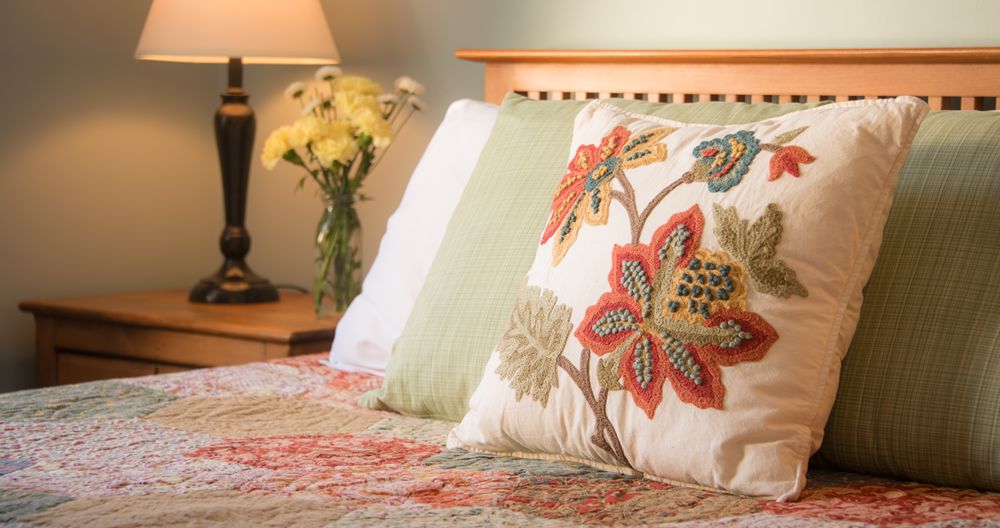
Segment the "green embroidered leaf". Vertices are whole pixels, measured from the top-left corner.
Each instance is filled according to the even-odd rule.
[[[796,272],[780,259],[768,259],[757,262],[755,267],[747,270],[753,286],[759,291],[777,297],[787,298],[794,294],[803,297],[808,297],[808,291],[797,278]]]
[[[724,208],[718,204],[713,204],[713,212],[716,222],[716,226],[714,232],[718,238],[720,244],[729,255],[742,263],[741,255],[746,245],[746,239],[747,221],[739,219],[734,207]]]
[[[501,380],[510,379],[510,388],[515,391],[515,397],[518,402],[524,394],[530,394],[532,399],[546,406],[550,390],[558,387],[557,360],[564,348],[573,326],[570,321],[572,309],[563,304],[557,304],[558,300],[552,292],[536,286],[528,286],[525,280],[518,295],[510,320],[498,343],[498,348],[501,364],[495,371]]]
[[[738,332],[732,329],[716,327],[710,327],[699,324],[693,324],[683,319],[665,319],[662,324],[657,324],[654,329],[662,335],[666,335],[683,343],[701,346],[712,344],[720,344],[732,341],[734,337]]]
[[[808,291],[797,278],[796,273],[783,260],[775,258],[777,245],[780,241],[783,228],[781,224],[782,216],[774,203],[768,205],[764,214],[747,230],[747,221],[739,219],[734,207],[724,209],[717,204],[713,205],[716,222],[715,233],[726,252],[743,266],[752,285],[758,292],[777,297],[787,298],[794,294],[807,297]]]
[[[631,337],[624,342],[611,354],[600,359],[597,369],[598,379],[601,386],[611,391],[624,390],[624,386],[620,384],[619,364],[624,352],[629,349],[643,333],[637,330]]]
[[[756,261],[773,258],[776,253],[776,246],[780,241],[783,228],[781,224],[782,215],[777,209],[774,203],[768,205],[765,212],[749,229],[748,236],[749,245],[746,249],[747,259]]]
[[[779,135],[771,142],[778,145],[783,145],[789,142],[795,138],[810,127],[805,126]]]

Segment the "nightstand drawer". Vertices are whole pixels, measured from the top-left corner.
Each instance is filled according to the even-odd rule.
[[[56,320],[54,331],[54,345],[57,350],[72,350],[118,356],[143,360],[201,367],[237,365],[266,359],[266,345],[262,342],[228,337],[171,331],[133,326],[111,324],[92,321]]]
[[[60,352],[58,356],[58,374],[57,385],[68,384],[116,378],[133,377],[184,371],[189,369],[173,365],[163,365],[145,362],[80,354],[69,352]]]

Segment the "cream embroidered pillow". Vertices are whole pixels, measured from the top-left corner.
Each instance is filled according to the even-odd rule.
[[[823,106],[748,125],[728,127],[689,125],[624,112],[601,101],[588,105],[577,117],[567,172],[554,193],[550,217],[534,260],[465,418],[451,434],[448,446],[519,456],[570,459],[672,482],[779,500],[795,500],[804,486],[807,458],[817,447],[835,395],[840,362],[853,334],[863,286],[871,270],[900,169],[927,108],[919,99],[904,97],[893,100],[859,101]]]

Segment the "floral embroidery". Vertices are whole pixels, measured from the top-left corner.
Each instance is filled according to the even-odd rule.
[[[716,221],[715,233],[721,246],[745,267],[748,278],[756,291],[777,297],[787,298],[794,294],[803,297],[808,297],[808,291],[797,278],[796,272],[782,260],[775,258],[777,245],[780,241],[783,229],[781,222],[782,215],[773,203],[768,205],[764,214],[751,226],[747,228],[747,220],[740,220],[734,207],[726,208],[714,203],[714,214]]]
[[[546,406],[550,390],[558,387],[556,359],[562,352],[573,326],[570,322],[572,310],[563,304],[555,304],[559,301],[552,292],[536,286],[528,286],[525,280],[518,295],[510,320],[499,341],[497,348],[501,363],[495,372],[502,380],[510,378],[511,387],[515,392],[515,398],[518,402],[524,394],[530,393],[532,399]]]
[[[578,367],[561,353],[572,329],[570,308],[560,304],[552,292],[524,282],[509,324],[497,348],[501,363],[495,372],[503,380],[508,379],[518,401],[526,393],[545,407],[552,388],[558,388],[557,369],[562,368],[581,391],[596,420],[592,442],[625,467],[632,467],[607,412],[610,392],[627,391],[635,404],[652,420],[663,398],[666,381],[680,401],[705,409],[723,409],[725,392],[721,368],[761,360],[780,336],[761,316],[746,310],[748,267],[775,266],[773,251],[781,236],[780,215],[773,203],[748,232],[733,209],[714,208],[717,224],[716,233],[724,247],[740,250],[736,256],[700,247],[705,221],[698,205],[673,216],[655,231],[649,244],[615,245],[612,250],[612,265],[608,277],[610,289],[588,308],[574,335],[582,346]],[[590,364],[592,353],[600,358],[596,371],[599,388],[595,395]],[[690,297],[687,311],[680,309],[679,297]]]
[[[774,153],[770,161],[768,181],[773,181],[786,172],[795,177],[800,177],[800,163],[808,164],[816,160],[804,148],[796,146],[783,146],[810,128],[806,126],[776,136],[771,143],[760,143],[756,138],[753,131],[742,131],[700,143],[692,152],[696,160],[691,170],[686,173],[683,178],[685,182],[707,182],[709,192],[726,192],[741,182],[749,170],[751,164],[762,149]]]
[[[724,137],[702,142],[692,151],[697,160],[692,170],[696,182],[708,182],[708,187],[711,192],[725,192],[740,182],[749,169],[750,165],[761,149],[759,141],[754,137],[754,131],[741,131]]]
[[[791,175],[798,178],[800,174],[799,163],[811,163],[816,160],[806,151],[802,148],[797,146],[788,146],[780,149],[775,153],[770,162],[770,173],[768,181],[772,181],[778,178],[786,171]]]
[[[543,233],[540,244],[544,244],[554,236],[552,267],[557,266],[569,249],[575,243],[582,221],[594,226],[607,224],[610,209],[611,183],[619,172],[667,159],[666,147],[657,142],[677,129],[659,128],[636,134],[618,125],[596,145],[580,145],[568,166],[568,172],[562,179],[554,195],[549,220]]]
[[[725,192],[740,183],[761,150],[772,152],[770,181],[786,172],[799,177],[799,164],[815,161],[802,147],[784,145],[808,129],[804,127],[777,135],[771,143],[762,143],[748,130],[701,142],[693,151],[696,159],[693,169],[665,186],[641,210],[626,170],[666,159],[666,147],[658,141],[676,130],[661,127],[637,135],[619,125],[597,145],[579,145],[554,197],[542,244],[554,238],[551,266],[556,267],[576,240],[582,220],[591,225],[607,224],[611,201],[617,201],[628,214],[632,242],[612,247],[608,290],[589,306],[574,332],[568,307],[559,304],[553,292],[525,284],[498,349],[501,364],[495,371],[502,381],[508,379],[518,401],[527,393],[544,407],[553,388],[558,388],[558,369],[562,369],[581,392],[596,421],[590,442],[611,455],[622,467],[633,468],[608,413],[609,394],[624,390],[651,420],[664,399],[667,380],[678,400],[701,409],[723,409],[726,389],[721,369],[762,359],[780,336],[760,315],[748,311],[749,288],[774,296],[809,295],[791,268],[775,254],[782,235],[781,214],[773,203],[749,228],[733,209],[714,205],[715,233],[722,251],[700,247],[705,220],[699,205],[674,215],[654,232],[649,243],[640,243],[647,219],[666,196],[683,184],[705,182],[711,192]],[[572,331],[581,347],[576,365],[562,352]],[[599,358],[594,372],[591,368],[592,354]]]
[[[599,371],[614,367],[621,379],[621,387],[605,386],[609,390],[627,390],[636,404],[652,419],[663,396],[663,384],[668,379],[681,401],[703,408],[723,408],[724,387],[719,367],[761,359],[778,337],[773,328],[760,317],[736,307],[719,307],[697,323],[690,322],[678,311],[670,311],[668,298],[674,278],[690,272],[692,267],[702,267],[697,255],[704,220],[697,205],[687,211],[675,215],[655,232],[649,245],[615,246],[612,252],[613,266],[609,276],[610,292],[604,294],[587,311],[575,334],[580,343],[601,357],[620,358],[599,366]]]
[[[785,144],[796,138],[796,137],[809,128],[808,126],[804,126],[797,129],[787,132],[780,134],[773,139],[772,143],[780,146]]]
[[[664,300],[663,309],[670,312],[673,316],[681,318],[691,323],[698,323],[709,318],[717,309],[730,308],[747,309],[746,298],[748,291],[745,281],[745,273],[742,266],[723,252],[716,252],[700,247],[695,256],[682,272],[676,274],[668,287],[668,294]]]

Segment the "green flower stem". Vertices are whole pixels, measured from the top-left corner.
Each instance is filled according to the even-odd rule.
[[[317,228],[316,246],[319,254],[317,258],[318,264],[314,281],[314,307],[318,314],[324,297],[329,298],[334,304],[335,311],[343,311],[360,292],[360,280],[359,273],[361,266],[359,249],[351,245],[351,239],[360,224],[354,205],[355,197],[350,194],[327,193],[327,206]]]
[[[394,114],[391,114],[388,120],[390,124],[394,124],[399,115],[405,107],[407,102],[411,95],[410,93],[406,92],[402,92],[402,95],[399,100],[396,106],[393,110]],[[399,128],[396,128],[397,131]]]
[[[383,118],[391,123],[390,119],[393,113],[399,105],[398,100],[393,103],[387,103],[387,110],[383,112]]]

